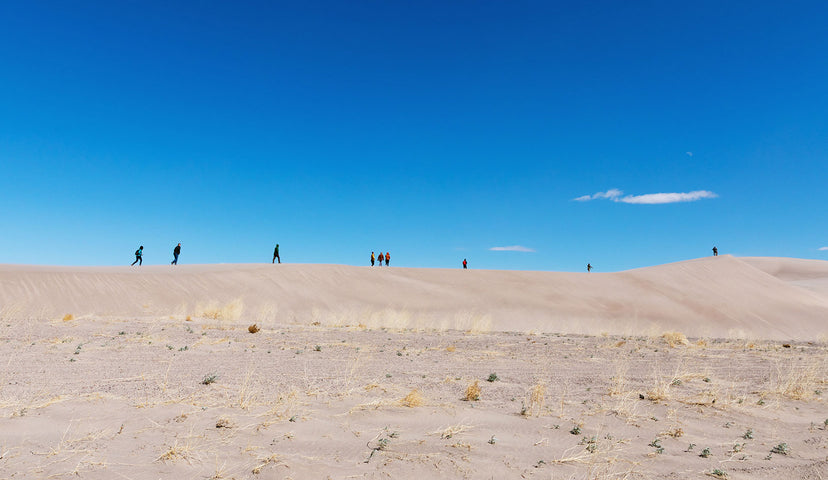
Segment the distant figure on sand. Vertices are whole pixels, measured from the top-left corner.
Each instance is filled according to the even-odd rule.
[[[378,257],[378,262],[380,267],[381,267],[384,261],[384,256],[382,252],[381,251]]]
[[[132,266],[136,265],[134,264],[139,262],[139,266],[142,265],[142,258],[143,246],[140,246],[138,250],[136,250],[135,254],[136,258],[134,262],[130,265]]]
[[[467,261],[464,257],[463,263],[462,261],[463,269],[467,269]]]
[[[717,247],[714,246],[712,249],[713,253],[713,256],[717,256],[718,255],[718,251]]]
[[[174,258],[172,262],[171,261],[171,265],[177,265],[179,254],[180,256],[181,248],[181,243],[178,243],[173,252],[174,256]]]
[[[275,263],[278,258],[278,263],[281,263],[279,252],[279,244],[276,244],[273,255],[273,259],[272,263]]]
[[[588,262],[587,268],[588,272],[590,272],[592,268],[591,264],[589,263]]]
[[[386,252],[385,257],[385,262],[386,266],[389,266],[390,258],[390,253],[388,252]]]
[[[375,255],[373,251],[372,250],[370,259],[371,265],[372,266],[376,265],[375,264]]]

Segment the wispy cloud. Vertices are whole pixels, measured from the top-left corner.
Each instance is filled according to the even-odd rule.
[[[691,151],[689,151],[685,153],[690,157],[693,157],[693,152]]]
[[[586,201],[598,199],[610,199],[615,200],[622,195],[623,195],[623,191],[616,189],[611,189],[605,192],[599,192],[592,195],[586,195],[573,199],[576,201]]]
[[[535,252],[534,249],[523,246],[518,245],[514,245],[514,246],[492,247],[488,250],[493,251],[505,251],[526,252]]]
[[[825,246],[820,248],[817,250],[824,251],[828,251],[828,246]]]
[[[599,192],[592,195],[585,195],[572,200],[580,202],[601,199],[608,199],[617,202],[632,204],[664,204],[684,202],[690,202],[705,199],[718,198],[717,194],[710,191],[704,190],[676,193],[657,193],[637,195],[623,195],[623,191],[616,189],[611,189],[605,192]]]

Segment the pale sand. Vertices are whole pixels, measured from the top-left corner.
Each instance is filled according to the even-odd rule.
[[[554,478],[571,479],[707,478],[718,469],[731,478],[828,478],[828,344],[828,261],[721,256],[615,273],[567,273],[350,267],[327,265],[219,265],[87,268],[0,265],[0,478],[154,479],[159,478]],[[477,380],[481,388],[479,401],[463,401],[467,386]],[[401,401],[416,388],[421,399],[409,408]],[[251,335],[246,328],[255,321],[263,329]],[[789,454],[770,452],[784,442]]]

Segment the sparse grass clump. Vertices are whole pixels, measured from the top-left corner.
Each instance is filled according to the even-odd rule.
[[[217,379],[219,374],[213,373],[212,374],[208,374],[204,376],[200,384],[207,385],[214,383]]]
[[[753,439],[753,433],[754,433],[752,429],[748,429],[743,435],[743,438],[746,439]]]
[[[65,322],[74,320],[74,318],[73,314],[66,314],[63,318],[62,320]]]
[[[728,477],[727,473],[725,471],[718,469],[714,469],[709,475],[717,478],[721,478],[723,479]]]
[[[683,333],[677,332],[665,332],[662,336],[666,343],[672,348],[679,346],[685,346],[689,345],[689,341]]]
[[[425,402],[424,398],[418,389],[413,389],[410,393],[400,400],[401,405],[411,408],[422,406]]]
[[[539,416],[544,405],[545,399],[546,387],[542,382],[538,382],[528,390],[526,399],[521,409],[521,415],[526,416],[532,415]]]
[[[482,390],[479,385],[479,381],[475,380],[475,382],[467,386],[463,399],[463,400],[468,401],[475,401],[479,400]]]
[[[487,379],[488,382],[494,382],[499,380],[499,378],[497,374],[493,372],[493,373],[490,374]]]

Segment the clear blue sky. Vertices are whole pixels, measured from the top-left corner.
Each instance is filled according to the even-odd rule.
[[[0,263],[72,265],[127,265],[138,245],[145,245],[145,264],[169,263],[173,246],[182,241],[181,263],[269,262],[276,242],[285,262],[365,265],[371,251],[390,250],[393,266],[456,267],[467,257],[472,268],[582,271],[588,261],[602,272],[708,256],[714,244],[725,254],[828,259],[828,155],[828,1],[569,2],[481,1],[179,2],[141,1],[114,2],[12,1],[0,3]]]

